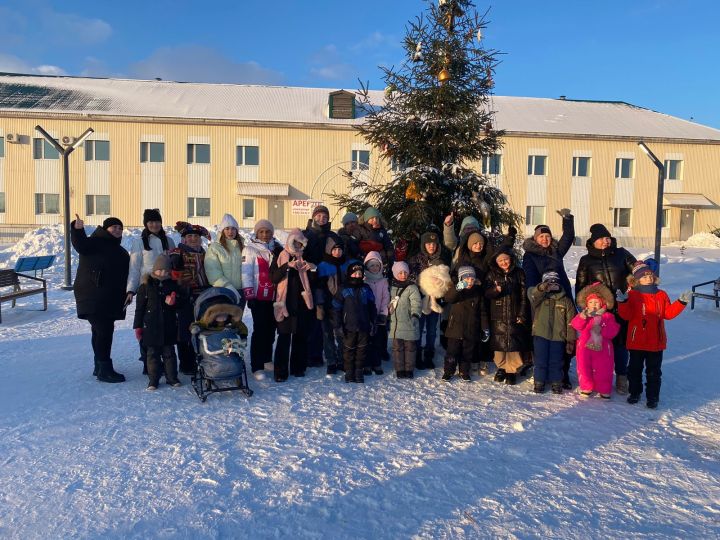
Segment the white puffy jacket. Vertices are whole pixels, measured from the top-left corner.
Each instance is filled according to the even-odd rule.
[[[258,240],[253,236],[243,250],[242,277],[243,288],[252,288],[255,295],[257,295],[259,269],[257,259],[261,257],[270,265],[272,261],[273,251],[276,246],[282,247],[278,241],[274,238],[267,244]]]
[[[227,249],[218,241],[210,244],[207,249],[204,262],[205,266],[205,270],[210,284],[215,287],[223,287],[232,286],[238,291],[242,291],[242,252],[238,239],[226,241]]]
[[[151,249],[148,251],[144,249],[142,238],[134,238],[129,251],[130,255],[130,265],[126,291],[136,293],[139,287],[141,278],[146,274],[151,273],[156,259],[160,254],[167,253],[176,247],[172,238],[167,237],[168,251],[163,250],[161,239],[152,233],[148,238],[148,242]]]

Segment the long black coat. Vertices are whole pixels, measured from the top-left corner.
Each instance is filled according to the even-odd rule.
[[[543,248],[532,238],[528,238],[523,245],[524,252],[522,267],[525,273],[528,288],[539,285],[542,280],[542,274],[552,271],[559,273],[560,283],[568,298],[573,298],[571,285],[563,263],[563,258],[572,245],[575,238],[574,217],[563,218],[562,224],[563,234],[559,241],[553,240],[548,248]]]
[[[488,322],[486,303],[483,293],[483,283],[478,280],[472,288],[458,291],[454,286],[447,292],[444,298],[451,306],[447,326],[444,332],[446,338],[465,340],[478,343],[481,339],[483,330],[489,329]]]
[[[125,317],[124,307],[130,259],[128,252],[121,246],[121,239],[113,237],[106,229],[98,226],[88,239],[84,229],[74,229],[74,220],[71,225],[71,243],[80,256],[78,269],[73,288],[76,302],[78,318],[83,319],[99,317],[122,321]]]
[[[308,241],[303,253],[303,258],[308,262],[318,265],[323,259],[325,252],[327,239],[332,237],[335,243],[341,243],[341,238],[331,228],[330,222],[322,226],[316,224],[310,218],[306,229],[302,232]]]
[[[493,261],[485,281],[485,295],[488,300],[489,307],[491,335],[490,346],[492,351],[519,352],[531,350],[529,306],[525,276],[523,270],[517,267],[514,259],[508,273],[504,273]],[[501,292],[496,290],[496,282],[501,285]],[[518,317],[522,321],[517,323]]]
[[[137,300],[133,328],[143,328],[143,345],[147,347],[158,347],[177,344],[178,339],[178,309],[182,308],[186,298],[181,294],[182,289],[171,279],[159,280],[147,275],[137,292]],[[166,304],[165,300],[172,292],[176,292],[176,303],[172,306]]]

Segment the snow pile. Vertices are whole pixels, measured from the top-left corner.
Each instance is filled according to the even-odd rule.
[[[720,238],[710,233],[703,232],[695,234],[684,241],[678,241],[667,244],[673,246],[680,246],[702,248],[720,248]]]

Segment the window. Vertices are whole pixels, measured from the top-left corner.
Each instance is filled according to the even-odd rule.
[[[351,170],[368,170],[370,162],[370,151],[366,150],[352,150],[351,159],[352,163],[351,166]]]
[[[682,169],[683,161],[679,160],[665,160],[664,164],[665,172],[665,180],[682,180]]]
[[[4,157],[5,153],[5,149],[4,142],[5,141],[4,137],[0,137],[0,158]]]
[[[59,154],[55,147],[43,138],[33,138],[33,159],[59,159]]]
[[[539,225],[545,222],[545,206],[526,206],[526,225]]]
[[[662,227],[665,228],[669,227],[670,219],[670,209],[663,209],[662,214]]]
[[[89,140],[84,142],[85,154],[85,161],[110,161],[110,142],[102,140]]]
[[[86,215],[110,215],[111,212],[110,207],[110,195],[86,195]]]
[[[0,192],[0,213],[4,213],[6,212],[5,201],[5,194],[4,192]]]
[[[188,217],[210,217],[210,198],[198,198],[188,197]]]
[[[140,162],[164,162],[165,160],[164,143],[148,142],[140,142]]]
[[[501,174],[501,170],[502,158],[501,154],[495,154],[488,156],[484,156],[482,159],[482,174],[491,175],[497,175]]]
[[[631,227],[631,208],[614,208],[614,227]]]
[[[619,179],[627,179],[634,178],[634,159],[630,158],[617,158],[616,160],[615,177]]]
[[[528,175],[542,176],[546,175],[546,164],[547,156],[535,155],[528,155]]]
[[[236,165],[257,166],[259,165],[259,146],[236,146]]]
[[[572,174],[573,177],[587,177],[591,176],[590,167],[591,161],[591,157],[573,157]]]
[[[35,215],[44,214],[59,214],[59,204],[60,198],[59,194],[55,194],[35,193]]]
[[[243,219],[253,219],[255,216],[255,199],[243,199]]]
[[[210,162],[210,144],[187,144],[187,163],[190,164],[196,163],[209,164]]]

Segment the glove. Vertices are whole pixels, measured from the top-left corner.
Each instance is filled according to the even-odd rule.
[[[692,292],[688,290],[685,290],[679,297],[679,301],[684,304],[688,304],[690,301],[692,297]]]
[[[387,322],[387,316],[383,314],[378,314],[376,318],[376,320],[375,324],[378,326],[386,326]]]
[[[488,330],[483,330],[483,332],[481,340],[484,343],[489,341],[490,337],[490,331]]]
[[[541,292],[545,292],[547,289],[547,283],[545,282],[541,282],[541,283],[537,285],[537,290]]]
[[[247,300],[251,300],[255,298],[256,297],[255,292],[253,287],[249,287],[242,289],[242,294],[244,299]]]
[[[464,280],[459,280],[456,286],[456,290],[460,291],[466,289],[467,287],[467,285]]]
[[[566,342],[565,351],[568,355],[573,355],[575,350],[575,342]]]
[[[165,303],[170,306],[174,306],[176,302],[177,293],[174,291],[169,295],[167,295],[165,299]]]
[[[141,341],[143,336],[143,328],[137,328],[134,330],[135,336],[137,341]]]
[[[564,219],[572,218],[573,216],[570,209],[567,208],[564,208],[557,210],[557,213]]]
[[[628,298],[628,294],[622,290],[618,289],[616,292],[616,300],[619,302],[625,302]]]
[[[171,270],[170,275],[171,273],[171,278],[175,281],[181,281],[182,277],[182,271],[178,270]]]

